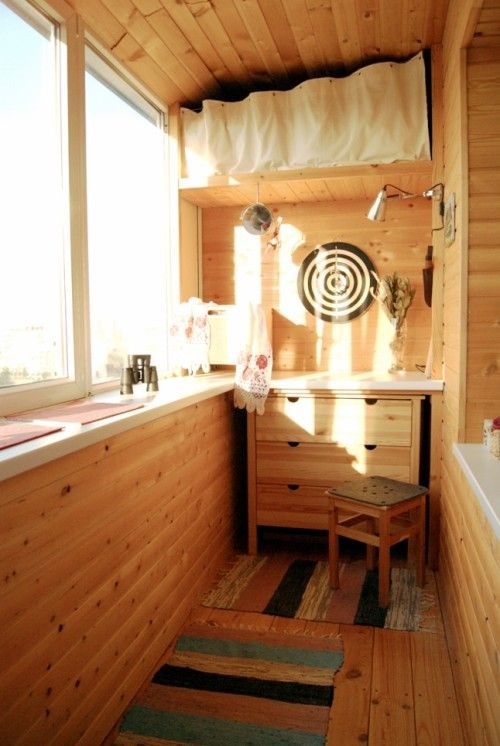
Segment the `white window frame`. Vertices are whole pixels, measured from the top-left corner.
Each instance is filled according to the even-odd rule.
[[[6,415],[84,397],[91,394],[118,388],[118,380],[92,386],[87,243],[85,131],[85,48],[87,44],[130,85],[154,107],[163,113],[165,126],[165,165],[167,198],[165,208],[168,227],[167,260],[167,320],[171,317],[180,297],[180,278],[177,175],[177,145],[168,134],[169,111],[167,106],[156,98],[151,92],[103,48],[96,39],[87,33],[79,16],[62,0],[37,0],[31,4],[59,26],[61,46],[66,49],[67,66],[61,64],[61,116],[64,131],[62,139],[67,217],[66,223],[71,256],[72,320],[68,333],[68,378],[0,389],[0,415]]]

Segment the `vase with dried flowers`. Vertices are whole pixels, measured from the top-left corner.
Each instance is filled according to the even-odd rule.
[[[413,301],[415,294],[415,290],[407,277],[403,277],[395,272],[391,275],[385,275],[381,279],[376,276],[377,286],[372,294],[380,304],[392,327],[392,338],[389,346],[391,353],[391,364],[389,368],[390,373],[404,370],[404,356],[406,337],[406,315]]]

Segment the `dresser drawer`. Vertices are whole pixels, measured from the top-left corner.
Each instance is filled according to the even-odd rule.
[[[362,445],[344,447],[332,444],[316,443],[303,443],[257,442],[256,447],[256,483],[277,484],[323,485],[328,487],[338,482],[354,479],[358,476],[378,475],[408,481],[410,477],[411,449],[407,447],[394,447],[386,446],[366,447]]]
[[[297,528],[328,529],[328,498],[325,494],[325,487],[294,484],[257,484],[257,521],[258,525],[279,526]]]
[[[412,401],[408,399],[389,399],[339,398],[300,396],[294,397],[272,396],[267,399],[265,415],[256,420],[256,440],[277,441],[292,441],[324,443],[385,445],[394,446],[410,446],[412,438]]]

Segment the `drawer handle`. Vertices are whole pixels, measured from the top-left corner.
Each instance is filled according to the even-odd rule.
[[[378,400],[377,398],[365,398],[365,403],[370,406],[376,404]]]
[[[289,396],[287,397],[287,401],[288,401],[292,403],[296,403],[299,399],[299,397],[295,397]]]
[[[294,448],[299,446],[300,444],[300,442],[289,441],[288,444],[290,447]]]
[[[297,484],[288,484],[287,487],[289,490],[294,491],[298,490],[299,489],[299,485]]]
[[[366,444],[364,445],[365,449],[370,450],[374,450],[378,447],[377,446],[376,444]]]

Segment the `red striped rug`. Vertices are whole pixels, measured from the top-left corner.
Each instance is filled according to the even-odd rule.
[[[203,605],[208,607],[260,613],[291,618],[380,627],[403,630],[437,632],[438,613],[435,580],[432,572],[428,571],[424,588],[416,586],[414,571],[396,566],[391,572],[391,603],[387,610],[378,607],[378,579],[376,571],[367,572],[364,560],[344,561],[340,567],[340,588],[333,591],[328,585],[328,562],[324,560],[298,559],[286,554],[277,554],[270,556],[240,556],[215,587],[203,600]]]
[[[215,627],[206,623],[192,625],[184,630],[167,662],[157,672],[152,681],[125,715],[115,746],[161,746],[166,743],[185,744],[212,744],[216,746],[254,745],[265,746],[321,746],[325,743],[334,691],[334,675],[343,662],[342,642],[335,632],[321,636],[295,634],[280,624],[280,630],[262,632],[241,628]]]

